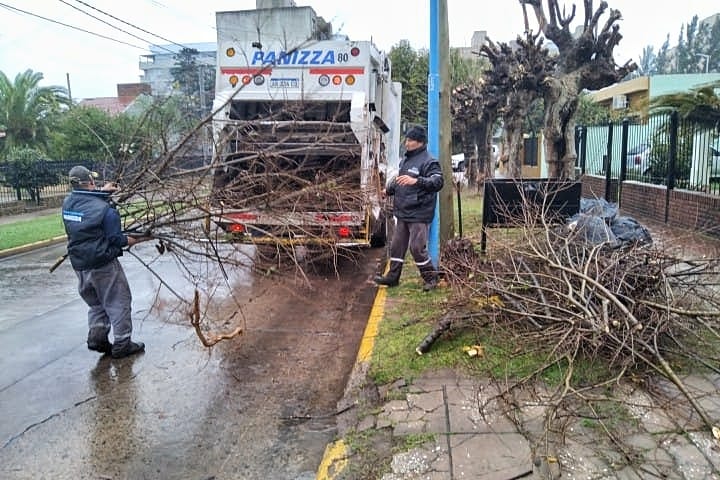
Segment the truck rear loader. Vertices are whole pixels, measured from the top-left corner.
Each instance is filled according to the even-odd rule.
[[[383,193],[386,179],[399,163],[401,83],[391,81],[391,63],[389,57],[369,41],[354,41],[332,33],[332,27],[317,16],[311,7],[284,7],[217,13],[218,59],[214,105],[213,132],[215,146],[212,200],[212,217],[234,241],[256,244],[320,245],[333,247],[380,246],[387,241],[389,218],[385,213]]]

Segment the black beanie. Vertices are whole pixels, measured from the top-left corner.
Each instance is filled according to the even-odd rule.
[[[413,126],[406,132],[405,137],[422,143],[427,143],[427,136],[426,132],[424,128],[420,126]]]

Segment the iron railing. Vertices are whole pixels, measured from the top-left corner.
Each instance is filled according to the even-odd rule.
[[[720,128],[709,129],[697,123],[681,119],[677,112],[649,116],[644,122],[636,123],[626,120],[601,126],[576,126],[576,150],[578,154],[578,166],[583,174],[600,175],[605,177],[608,184],[613,180],[638,182],[664,185],[671,189],[683,189],[720,196]]]
[[[22,166],[8,162],[0,162],[0,206],[16,202],[28,202],[38,204],[50,197],[61,197],[67,194],[70,189],[67,174],[72,167],[81,164],[93,170],[95,162],[71,160],[67,161],[41,160],[26,166]]]

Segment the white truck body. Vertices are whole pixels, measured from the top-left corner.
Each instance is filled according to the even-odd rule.
[[[323,20],[308,6],[217,13],[218,55],[213,125],[215,143],[214,218],[235,240],[250,243],[321,244],[339,246],[365,246],[384,243],[386,229],[382,193],[388,172],[398,168],[400,147],[400,84],[391,80],[390,59],[369,41],[354,41],[332,37]]]

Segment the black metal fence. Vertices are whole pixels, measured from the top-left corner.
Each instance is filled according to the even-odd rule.
[[[9,162],[0,162],[0,205],[18,202],[27,202],[39,205],[45,199],[52,197],[61,197],[67,194],[69,190],[68,171],[74,166],[80,164],[94,170],[94,161],[62,161],[42,160],[28,165]]]
[[[603,126],[576,126],[576,150],[578,154],[578,166],[583,174],[600,175],[605,176],[608,186],[612,180],[624,181],[628,180],[667,186],[670,190],[678,188],[720,196],[720,128],[709,129],[699,124],[681,119],[677,112],[650,116],[645,122],[635,123],[628,120]]]

